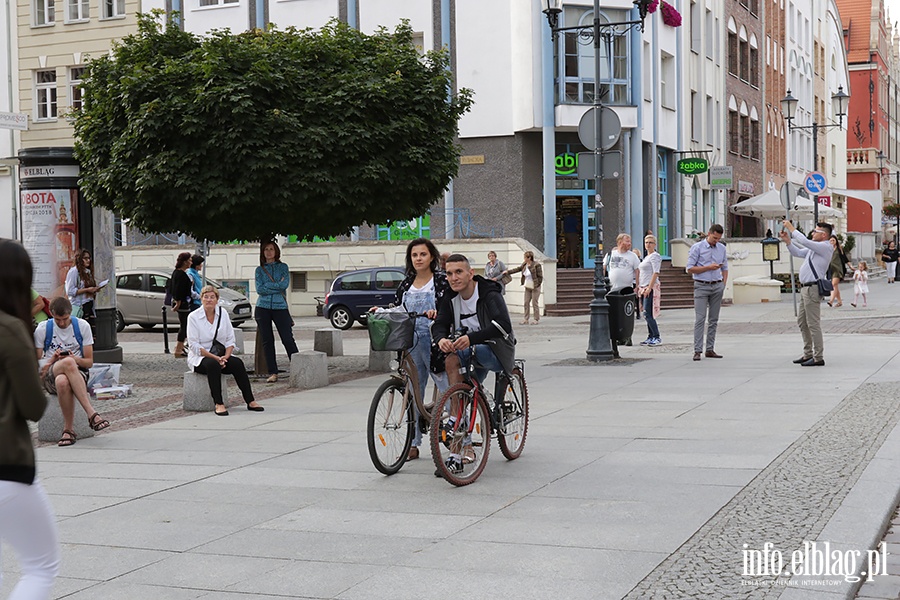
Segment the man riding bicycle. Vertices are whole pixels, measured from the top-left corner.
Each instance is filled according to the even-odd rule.
[[[444,295],[438,306],[438,313],[432,328],[432,338],[438,340],[438,346],[446,355],[445,367],[451,386],[464,380],[459,367],[468,363],[470,354],[475,352],[475,377],[482,383],[489,371],[511,373],[514,367],[515,353],[515,340],[507,307],[502,295],[502,286],[497,282],[485,279],[474,273],[467,258],[461,254],[452,254],[446,261],[446,276],[452,292]],[[462,455],[452,455],[450,459],[461,463],[474,461],[474,449],[468,445],[463,448]],[[466,334],[451,340],[451,335],[462,327],[468,328]]]

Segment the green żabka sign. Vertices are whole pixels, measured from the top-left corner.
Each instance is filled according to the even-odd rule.
[[[705,173],[709,168],[708,160],[704,158],[689,158],[680,160],[677,163],[677,172],[688,175],[693,175]]]

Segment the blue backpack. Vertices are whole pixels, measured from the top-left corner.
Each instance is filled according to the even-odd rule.
[[[54,320],[52,318],[47,321],[43,351],[46,354],[50,347],[53,337]],[[73,318],[72,321],[75,338],[79,345],[79,350],[83,358],[84,353],[83,342],[83,338],[77,318]]]

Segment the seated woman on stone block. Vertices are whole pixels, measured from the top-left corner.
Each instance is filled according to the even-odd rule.
[[[191,312],[187,321],[187,336],[189,347],[187,362],[194,372],[207,375],[211,394],[215,404],[215,415],[225,416],[229,414],[224,402],[221,381],[221,373],[233,374],[249,411],[263,411],[264,407],[260,406],[254,399],[249,379],[243,362],[232,354],[235,344],[234,331],[227,312],[218,306],[219,292],[215,287],[208,285],[201,290],[201,307]]]

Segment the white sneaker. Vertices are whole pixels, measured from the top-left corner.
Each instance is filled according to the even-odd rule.
[[[651,338],[647,343],[647,345],[652,346],[656,346],[661,345],[661,338]]]
[[[647,339],[641,342],[640,341],[640,345],[652,345],[653,338],[649,338],[649,336]]]

